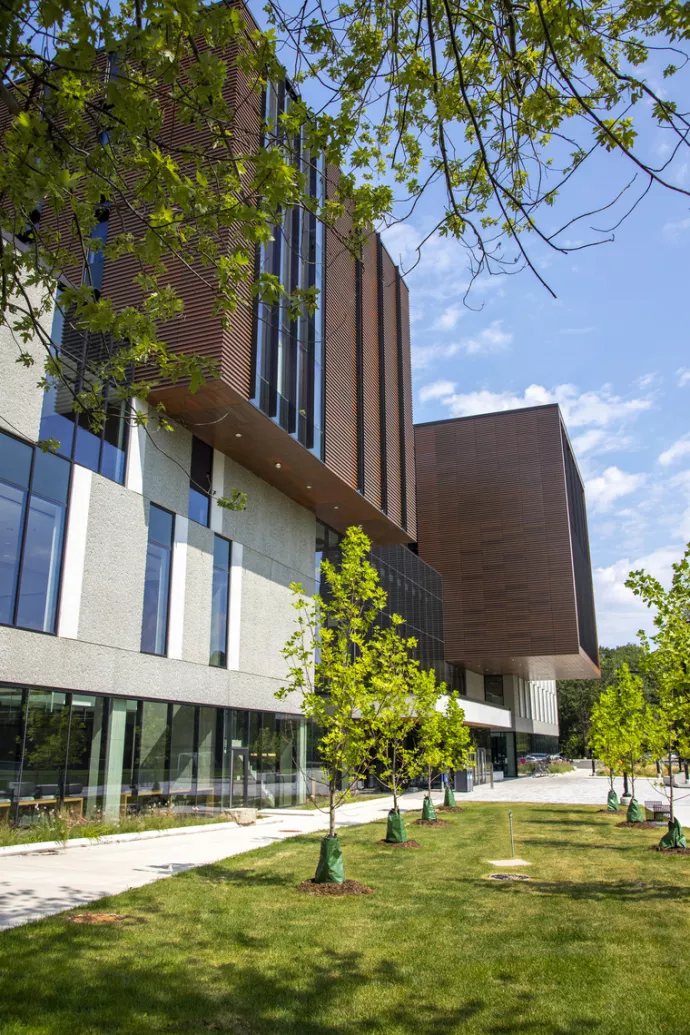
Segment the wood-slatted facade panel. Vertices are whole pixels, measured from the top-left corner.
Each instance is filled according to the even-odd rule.
[[[352,219],[346,213],[338,220],[334,229],[326,229],[326,274],[325,399],[325,464],[352,487],[357,489],[357,367],[356,344],[356,282],[355,259],[346,244],[352,229]],[[334,168],[329,168],[327,190],[330,198],[335,190],[338,174]]]
[[[409,291],[404,281],[400,277],[400,308],[401,322],[403,382],[405,445],[405,468],[404,475],[406,487],[406,527],[413,539],[417,536],[416,497],[416,483],[411,366],[411,343],[409,309]]]
[[[384,335],[386,409],[387,471],[388,515],[398,524],[402,524],[401,478],[401,457],[400,386],[398,352],[396,287],[397,271],[387,252],[383,248],[382,255],[383,325]]]
[[[420,556],[443,574],[446,648],[450,662],[485,656],[536,656],[577,654],[579,649],[559,415],[557,406],[469,418],[416,428],[419,523],[418,536]]]
[[[363,402],[364,480],[364,495],[377,506],[381,507],[381,433],[380,382],[378,328],[378,294],[376,237],[373,233],[367,239],[362,252],[362,276]]]

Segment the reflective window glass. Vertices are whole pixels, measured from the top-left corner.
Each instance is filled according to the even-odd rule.
[[[69,709],[66,694],[50,691],[32,690],[29,695],[21,795],[22,799],[33,798],[46,804],[54,804],[62,795],[69,740]],[[73,750],[70,746],[70,755]]]
[[[172,711],[172,720],[170,762],[170,791],[173,796],[181,796],[185,798],[193,793],[195,751],[194,736],[196,707],[189,705],[174,705]]]
[[[0,433],[0,478],[13,484],[24,488],[28,487],[29,482],[32,452],[32,447],[11,436]]]
[[[55,623],[64,527],[65,507],[32,495],[30,503],[23,550],[23,557],[16,622],[19,627],[47,632],[53,631]]]
[[[149,511],[149,540],[147,550],[142,624],[141,651],[164,656],[167,648],[167,632],[173,525],[173,515],[152,504]]]
[[[230,577],[230,542],[216,535],[214,541],[214,557],[212,583],[211,640],[209,662],[211,666],[222,667],[227,666],[227,647]]]
[[[27,495],[26,491],[0,481],[0,624],[13,624],[14,613],[24,519],[24,512]]]
[[[139,806],[152,804],[160,797],[167,797],[168,787],[167,762],[170,730],[168,720],[169,707],[167,703],[144,701],[142,705],[139,752],[140,756],[138,782]]]
[[[20,771],[21,749],[23,739],[24,717],[23,707],[24,691],[18,689],[0,688],[0,823],[9,819],[10,807],[14,798]]]

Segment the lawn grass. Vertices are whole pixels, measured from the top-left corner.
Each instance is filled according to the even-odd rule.
[[[589,807],[512,805],[518,855],[532,862],[530,883],[502,885],[484,879],[494,869],[487,860],[509,856],[507,806],[471,804],[445,828],[414,830],[424,848],[405,852],[375,846],[385,829],[382,822],[342,831],[347,875],[373,887],[376,894],[353,898],[315,898],[295,892],[295,884],[314,873],[319,837],[304,836],[100,901],[97,909],[130,916],[122,925],[89,926],[70,924],[63,915],[0,935],[0,1030],[3,1035],[126,1035],[223,1032],[244,1035],[511,1035],[524,1032],[545,1035],[680,1035],[690,1029],[690,972],[685,964],[690,906],[690,857],[668,857],[649,851],[662,831],[616,829],[621,817]]]

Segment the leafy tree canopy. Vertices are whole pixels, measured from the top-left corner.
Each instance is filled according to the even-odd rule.
[[[254,285],[254,250],[279,230],[283,211],[302,204],[331,224],[348,204],[356,235],[378,222],[405,217],[427,191],[439,184],[436,230],[465,244],[472,276],[536,268],[529,254],[534,241],[562,252],[610,239],[617,224],[653,185],[688,196],[669,176],[669,165],[690,146],[688,117],[674,96],[675,78],[686,62],[690,7],[679,0],[653,4],[632,0],[576,4],[569,0],[538,0],[533,3],[439,0],[287,5],[268,0],[269,29],[254,29],[238,2],[127,0],[119,4],[89,0],[12,0],[0,8],[0,291],[2,318],[17,338],[19,362],[34,364],[33,335],[44,346],[45,384],[65,376],[45,325],[59,276],[67,283],[60,305],[76,328],[113,343],[75,392],[74,405],[97,422],[103,419],[103,384],[120,397],[146,396],[159,379],[187,379],[192,389],[217,372],[210,361],[171,351],[167,328],[181,314],[182,300],[168,271],[177,264],[213,291],[217,310],[227,322],[256,295],[274,301],[283,292],[276,278],[264,272]],[[260,143],[242,129],[228,101],[228,81],[237,67],[257,92],[287,73],[303,90]],[[588,213],[571,211],[566,187],[595,156],[608,151],[623,158],[631,171],[614,197],[594,197]],[[129,300],[119,308],[95,290],[89,274],[101,252],[111,260],[131,255],[137,264]],[[345,170],[336,194],[323,204],[308,195],[304,159],[297,159],[293,140],[300,129],[303,155],[320,154]],[[596,212],[587,241],[568,244],[569,227]],[[649,129],[661,128],[668,138],[668,157],[656,164]],[[291,315],[317,304],[313,291],[302,291],[289,299]],[[113,228],[105,243],[97,229],[106,212]],[[169,132],[172,109],[185,139]],[[561,193],[567,193],[560,217],[552,211]],[[76,266],[87,271],[83,280],[66,275]],[[650,67],[665,80],[657,89]]]

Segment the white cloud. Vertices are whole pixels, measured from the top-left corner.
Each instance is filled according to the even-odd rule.
[[[644,389],[650,387],[659,380],[659,376],[657,372],[653,372],[641,376],[636,379],[635,383],[639,388]]]
[[[562,384],[550,389],[538,384],[532,384],[526,388],[522,395],[511,392],[494,392],[484,389],[466,393],[454,393],[445,397],[443,401],[453,416],[467,416],[496,411],[508,410],[541,405],[560,403],[568,428],[583,427],[604,427],[614,422],[633,417],[651,408],[651,399],[639,398],[624,399],[613,393],[607,384],[599,390],[580,393],[576,385]]]
[[[434,329],[443,330],[449,330],[454,328],[460,318],[464,315],[465,311],[462,307],[455,305],[451,305],[445,309],[441,315],[436,321],[434,325]]]
[[[580,458],[585,456],[592,457],[611,452],[628,449],[632,441],[630,437],[619,432],[606,430],[599,428],[591,428],[574,437],[572,442],[575,453]]]
[[[609,466],[602,474],[588,480],[586,484],[586,495],[588,506],[594,511],[609,511],[616,500],[633,492],[640,488],[646,481],[646,474],[629,474],[614,466]]]
[[[683,387],[690,384],[690,368],[679,368],[676,372],[679,379],[678,382],[678,387]]]
[[[505,350],[513,342],[513,333],[502,331],[502,320],[494,320],[491,325],[472,338],[465,339],[463,343],[464,350],[469,354],[487,353]]]
[[[433,345],[413,347],[411,351],[411,365],[414,370],[420,370],[425,369],[431,365],[436,359],[443,358],[450,358],[459,352],[461,347],[458,343],[447,345]]]
[[[682,550],[678,547],[663,547],[645,555],[631,559],[623,558],[606,567],[599,567],[594,570],[594,585],[599,642],[609,647],[636,641],[638,629],[643,628],[649,632],[653,631],[653,614],[624,584],[631,571],[644,569],[668,586],[671,576],[671,564],[680,559]]]
[[[677,241],[683,231],[690,229],[690,217],[677,222],[667,222],[663,227],[663,231],[666,238],[672,241]]]
[[[676,441],[667,449],[660,454],[658,459],[662,466],[670,466],[673,462],[682,457],[690,454],[690,435],[686,435]]]
[[[595,328],[592,326],[582,326],[580,327],[567,327],[556,332],[560,335],[575,336],[590,334]]]
[[[448,395],[453,393],[455,387],[455,383],[449,381],[439,380],[420,389],[419,396],[421,402],[423,403],[433,399],[443,398]]]

